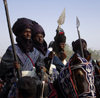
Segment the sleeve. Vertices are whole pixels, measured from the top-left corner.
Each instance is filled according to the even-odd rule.
[[[8,48],[5,54],[4,54],[1,60],[0,67],[0,77],[4,77],[10,70],[11,73],[11,69],[14,68],[13,63],[14,63],[14,59],[13,52],[9,49]]]
[[[61,61],[57,56],[54,56],[53,61],[53,63],[56,67],[59,72],[61,71],[61,69],[65,67],[63,63]]]

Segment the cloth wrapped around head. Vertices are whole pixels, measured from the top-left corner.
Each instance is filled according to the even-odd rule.
[[[14,33],[16,37],[16,41],[18,45],[22,51],[22,52],[27,53],[28,52],[32,52],[33,50],[33,42],[31,38],[31,32],[33,31],[33,21],[31,19],[25,18],[21,18],[17,19],[17,20],[14,24],[12,28],[13,32]],[[28,35],[25,36],[25,32],[26,32],[30,35],[26,36]],[[28,29],[31,29],[27,31],[24,31]],[[28,38],[29,36],[30,38]]]
[[[45,34],[44,30],[41,25],[34,21],[33,22],[32,21],[33,25],[32,38],[34,47],[38,50],[44,55],[46,54],[47,50],[47,44],[45,40],[44,41]],[[41,36],[42,36],[42,37],[41,38]]]
[[[32,30],[33,30],[33,24],[31,19],[25,18],[19,18],[14,24],[12,28],[13,32],[15,35],[15,36],[19,36],[26,28],[28,28]]]
[[[60,28],[56,30],[56,36],[54,38],[55,42],[59,44],[60,43],[65,43],[66,41],[66,37],[64,33],[64,30],[61,28]]]
[[[39,33],[43,35],[43,37],[45,37],[45,33],[44,30],[41,25],[40,26],[37,22],[33,21],[32,22],[33,26],[32,37],[33,38],[37,35],[35,34],[39,34]]]
[[[76,39],[78,40],[72,42],[73,51],[75,52],[80,51],[81,51],[80,40],[80,39]],[[83,39],[81,39],[83,49],[83,50],[87,50],[87,42]]]

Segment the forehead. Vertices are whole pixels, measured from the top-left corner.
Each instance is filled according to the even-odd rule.
[[[65,43],[64,42],[60,42],[59,45],[65,45]]]
[[[39,33],[38,34],[37,32],[36,37],[41,37],[42,36],[43,38],[43,34]]]
[[[29,28],[27,28],[23,31],[26,32],[31,32],[31,29]]]

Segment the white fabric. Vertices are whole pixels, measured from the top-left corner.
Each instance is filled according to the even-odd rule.
[[[64,60],[61,62],[65,65],[68,63],[66,62],[68,61]]]
[[[56,69],[56,66],[53,64],[52,63],[49,70],[49,74],[53,74],[53,69]]]
[[[22,71],[22,77],[26,76],[35,77],[36,76],[36,72],[35,74],[36,69],[35,68],[31,71]]]

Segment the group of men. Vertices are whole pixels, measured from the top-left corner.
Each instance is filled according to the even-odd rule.
[[[18,42],[14,45],[16,52],[18,62],[17,60],[17,63],[14,59],[14,55],[13,51],[12,46],[9,46],[2,58],[1,60],[0,67],[0,78],[2,83],[7,83],[5,84],[7,87],[8,83],[10,85],[6,93],[6,97],[4,97],[1,93],[2,93],[2,89],[1,89],[0,98],[7,98],[12,98],[11,95],[10,91],[14,82],[17,82],[18,91],[19,91],[16,95],[20,97],[16,97],[18,98],[39,98],[35,96],[37,96],[37,92],[35,92],[36,86],[35,86],[31,89],[32,88],[27,86],[32,86],[32,83],[30,83],[32,77],[36,79],[36,80],[33,85],[39,85],[40,81],[44,81],[48,83],[49,82],[50,83],[52,79],[53,78],[50,78],[51,80],[46,79],[44,75],[45,73],[48,74],[49,77],[51,73],[49,73],[49,71],[52,64],[56,70],[51,70],[59,73],[55,74],[57,75],[54,81],[52,81],[63,86],[59,87],[61,88],[63,92],[62,93],[60,96],[58,93],[58,97],[59,98],[67,98],[66,96],[68,95],[68,98],[74,98],[75,97],[69,97],[69,96],[72,92],[72,95],[78,98],[77,96],[78,95],[84,92],[82,91],[80,91],[79,87],[78,88],[80,80],[76,79],[80,77],[78,75],[77,73],[76,76],[74,81],[74,84],[76,83],[76,85],[77,90],[74,89],[74,93],[69,90],[70,93],[66,92],[66,90],[64,87],[68,88],[68,86],[66,87],[62,81],[64,81],[67,83],[63,78],[62,75],[64,76],[62,72],[62,70],[64,71],[68,66],[68,70],[71,66],[74,70],[74,68],[72,65],[82,64],[82,63],[86,64],[88,61],[87,68],[85,65],[86,74],[91,73],[87,77],[88,84],[86,81],[87,87],[85,88],[87,93],[83,94],[85,95],[80,95],[80,98],[86,98],[87,95],[91,96],[91,98],[95,98],[96,97],[95,92],[94,80],[93,71],[93,67],[91,63],[88,62],[92,59],[90,57],[88,60],[88,57],[87,44],[85,40],[81,39],[82,43],[82,45],[84,56],[84,60],[82,57],[80,42],[80,40],[79,39],[74,42],[73,40],[72,45],[74,53],[74,54],[67,63],[66,58],[67,56],[65,50],[64,51],[66,41],[66,37],[64,32],[61,28],[56,30],[56,36],[54,37],[54,41],[53,41],[49,44],[49,48],[44,38],[45,36],[45,32],[41,25],[37,23],[37,22],[27,18],[19,18],[14,24],[12,28],[12,30],[16,37],[16,42]],[[20,73],[21,77],[25,77],[22,79],[23,78],[17,79],[16,79],[18,75],[16,74],[18,74],[15,69],[17,68],[15,67],[19,68]],[[34,95],[32,91],[28,92],[24,89],[24,90],[22,89],[26,86],[27,89],[28,87],[28,91],[34,89]],[[60,89],[58,88],[59,86],[56,85],[55,87],[57,94],[59,91]],[[60,71],[62,73],[59,75]],[[26,82],[26,84],[24,84],[25,80]],[[78,91],[80,92],[76,93],[76,91]],[[25,78],[26,76],[27,78],[26,80]],[[84,68],[84,66],[81,67]],[[65,77],[67,75],[66,73]],[[7,82],[11,81],[10,82],[10,83]],[[47,97],[48,93],[46,96]],[[57,98],[57,96],[55,97],[56,98]],[[53,97],[48,97],[51,98]],[[77,80],[77,82],[77,84],[76,81]],[[58,82],[59,80],[59,84]]]

